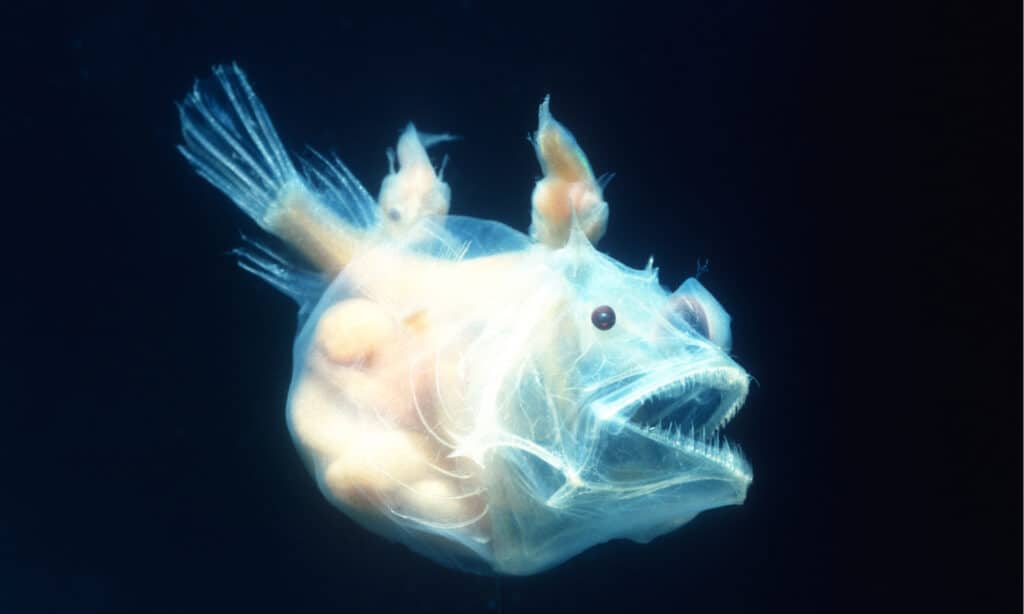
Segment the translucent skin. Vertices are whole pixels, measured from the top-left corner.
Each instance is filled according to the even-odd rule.
[[[695,278],[671,294],[658,283],[656,270],[631,270],[593,248],[607,225],[608,205],[580,147],[543,104],[534,141],[544,174],[534,190],[531,237],[494,222],[448,215],[450,190],[427,157],[426,146],[452,138],[421,136],[411,124],[403,134],[377,200],[371,198],[339,161],[308,166],[303,176],[296,172],[240,69],[216,68],[217,81],[193,91],[181,108],[186,157],[266,230],[291,244],[321,271],[316,273],[261,245],[242,253],[242,265],[298,300],[301,314],[287,414],[291,434],[327,499],[361,524],[445,564],[470,571],[527,574],[549,568],[595,544],[619,537],[645,542],[684,523],[705,509],[742,502],[752,476],[745,460],[715,433],[741,407],[749,377],[728,355],[729,316]],[[598,305],[614,309],[614,326],[596,327],[591,316]]]

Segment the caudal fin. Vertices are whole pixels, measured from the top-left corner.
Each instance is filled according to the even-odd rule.
[[[269,211],[276,205],[285,186],[290,183],[302,183],[277,134],[263,106],[256,96],[240,68],[235,64],[214,67],[214,81],[196,85],[179,108],[184,142],[178,149],[192,164],[197,172],[226,194],[262,227]]]
[[[291,244],[325,272],[334,273],[342,268],[356,249],[364,230],[378,223],[378,212],[374,200],[346,167],[338,159],[330,160],[314,152],[313,159],[302,162],[303,174],[299,172],[285,150],[264,108],[240,68],[233,64],[214,68],[214,78],[197,84],[179,107],[184,144],[178,148],[201,175],[226,194],[262,228]]]

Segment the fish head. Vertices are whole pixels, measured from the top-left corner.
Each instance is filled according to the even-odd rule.
[[[736,446],[722,438],[719,431],[741,408],[748,392],[749,375],[730,355],[730,317],[703,285],[692,277],[671,292],[659,283],[656,269],[635,270],[596,250],[578,230],[563,248],[545,251],[545,281],[538,281],[513,309],[516,326],[504,326],[492,336],[506,345],[487,349],[489,359],[480,358],[476,382],[492,382],[477,407],[494,407],[493,417],[477,423],[480,433],[489,432],[486,462],[498,465],[491,487],[494,532],[519,531],[523,543],[528,532],[546,540],[544,551],[566,558],[591,545],[619,537],[644,542],[686,523],[701,511],[743,502],[752,477],[751,468]],[[515,556],[525,557],[532,572],[539,563],[520,552],[508,555],[507,568],[515,569]]]

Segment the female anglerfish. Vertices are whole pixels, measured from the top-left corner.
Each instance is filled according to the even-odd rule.
[[[445,564],[469,570],[528,575],[556,565],[591,546],[618,537],[644,542],[684,524],[703,510],[743,502],[752,475],[748,464],[717,432],[743,405],[750,377],[729,357],[730,317],[697,279],[688,279],[673,293],[660,286],[655,269],[633,270],[595,249],[609,218],[603,188],[571,134],[552,117],[545,99],[533,141],[544,175],[533,191],[530,237],[494,221],[447,215],[451,191],[425,150],[452,137],[420,133],[410,124],[389,156],[391,168],[375,201],[342,163],[313,153],[297,170],[240,68],[216,67],[214,80],[195,88],[180,107],[185,158],[264,229],[293,248],[254,242],[240,252],[240,264],[298,301],[300,317],[286,417],[294,440],[327,499],[361,524]]]

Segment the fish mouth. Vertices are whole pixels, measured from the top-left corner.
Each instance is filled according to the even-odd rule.
[[[721,430],[739,411],[746,399],[750,377],[736,364],[723,363],[695,366],[667,365],[645,374],[624,379],[604,387],[608,392],[592,405],[598,417],[614,431],[626,430],[673,450],[690,459],[706,461],[725,470],[741,481],[749,482],[752,478],[750,466],[737,446],[721,435]]]

